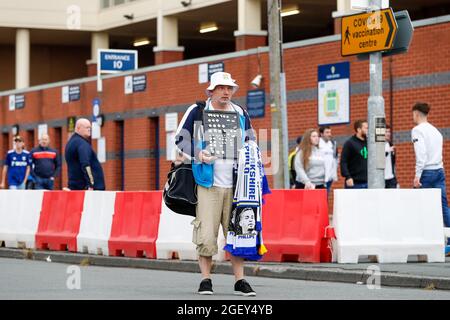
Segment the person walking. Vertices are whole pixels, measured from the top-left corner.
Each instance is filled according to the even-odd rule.
[[[91,125],[90,121],[84,118],[80,118],[75,125],[75,131],[68,142],[65,149],[65,158],[67,163],[68,173],[68,188],[71,190],[105,190],[105,186],[103,170],[95,152],[92,148],[89,139],[91,135]]]
[[[31,161],[30,155],[28,151],[24,149],[24,140],[19,136],[15,136],[13,140],[13,149],[8,151],[6,157],[5,163],[3,167],[2,177],[0,186],[1,190],[5,188],[6,176],[8,179],[8,183],[9,189],[13,189],[24,190],[27,182],[30,171]]]
[[[39,140],[39,145],[31,150],[30,154],[32,161],[32,166],[31,175],[34,181],[34,189],[40,189],[53,190],[54,186],[54,180],[58,175],[60,171],[61,163],[60,157],[56,150],[49,147],[50,143],[50,138],[48,134],[42,134]]]
[[[431,108],[429,104],[421,102],[417,102],[412,108],[413,120],[416,125],[411,132],[412,141],[414,146],[415,158],[415,175],[413,183],[414,188],[437,188],[441,189],[442,214],[445,227],[450,227],[450,218],[446,192],[446,184],[445,175],[442,157],[443,143],[443,136],[432,124],[428,122],[428,115]],[[447,243],[450,245],[450,238]]]
[[[326,189],[325,178],[325,161],[323,156],[319,149],[319,132],[315,129],[307,129],[304,134],[294,161],[294,165],[296,172],[296,189]]]
[[[217,239],[220,225],[222,225],[223,235],[227,236],[233,201],[233,169],[235,161],[233,158],[221,159],[207,151],[202,139],[197,140],[197,134],[202,136],[204,132],[203,126],[197,126],[202,120],[202,114],[207,110],[217,110],[219,117],[235,113],[238,120],[236,125],[243,135],[243,142],[247,139],[255,139],[252,135],[252,128],[248,114],[243,108],[235,104],[231,100],[238,87],[228,72],[216,72],[211,77],[210,84],[206,91],[208,98],[205,103],[198,103],[191,105],[182,118],[176,133],[176,143],[177,151],[182,153],[185,158],[193,161],[192,168],[197,187],[198,204],[196,208],[196,218],[193,222],[193,241],[196,247],[202,278],[198,291],[201,295],[213,295],[213,289],[211,277],[212,257],[218,253]],[[244,259],[231,254],[230,258],[235,279],[234,290],[235,294],[246,296],[256,296],[255,292],[248,282],[244,279]]]
[[[333,181],[337,181],[338,153],[336,141],[332,139],[332,132],[330,126],[321,126],[319,129],[320,138],[319,145],[319,149],[323,156],[325,163],[325,180],[327,191],[329,194],[330,192]]]
[[[341,171],[341,175],[345,178],[345,188],[359,189],[368,188],[367,171],[367,159],[368,157],[367,142],[368,124],[366,120],[357,120],[354,124],[355,135],[345,142],[342,151],[340,167]]]

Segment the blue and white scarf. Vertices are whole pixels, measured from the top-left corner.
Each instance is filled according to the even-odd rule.
[[[225,250],[236,256],[251,260],[258,260],[262,258],[263,254],[267,251],[263,243],[262,234],[262,220],[261,222],[263,186],[264,174],[262,163],[260,150],[255,142],[250,140],[243,145],[239,152],[238,167],[238,173],[233,203],[233,208],[230,220],[227,236]]]

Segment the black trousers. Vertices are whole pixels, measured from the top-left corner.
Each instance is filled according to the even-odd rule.
[[[385,187],[386,189],[391,188],[397,188],[397,180],[394,176],[394,178],[387,180],[385,180]]]
[[[301,183],[297,181],[295,181],[295,189],[305,189],[305,184]],[[315,189],[326,189],[326,185],[325,184],[323,185],[317,185],[316,184]]]

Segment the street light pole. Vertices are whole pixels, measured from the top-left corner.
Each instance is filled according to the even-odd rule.
[[[268,10],[269,49],[270,77],[270,102],[272,125],[272,129],[277,130],[279,145],[277,150],[277,154],[273,154],[274,146],[272,140],[272,159],[278,156],[278,170],[274,167],[274,189],[289,189],[289,173],[287,168],[288,156],[287,112],[286,83],[283,67],[282,42],[282,35],[281,6],[281,0],[267,0]]]
[[[368,188],[372,189],[385,187],[384,175],[385,161],[385,142],[384,138],[385,126],[385,104],[382,92],[382,83],[383,79],[382,74],[382,52],[375,52],[370,54],[370,62],[369,66],[370,76],[370,95],[368,101],[368,123],[369,127],[368,144]],[[370,0],[370,7],[375,9],[375,15],[381,8],[381,0]]]

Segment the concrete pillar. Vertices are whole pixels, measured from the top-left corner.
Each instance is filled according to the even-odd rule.
[[[168,16],[163,16],[162,11],[159,11],[157,19],[157,46],[153,48],[155,55],[155,65],[166,63],[183,60],[184,47],[178,46],[178,21],[176,17]]]
[[[236,51],[244,50],[261,46],[266,46],[267,40],[267,31],[261,30],[261,0],[238,0],[238,30],[234,32]]]
[[[97,59],[98,49],[109,49],[109,36],[107,33],[101,32],[95,32],[91,34],[91,59],[86,62],[88,70],[88,76],[93,76],[97,74]]]
[[[25,88],[30,86],[30,31],[27,29],[18,29],[16,32],[16,61],[15,69],[16,73],[15,76],[16,85],[16,89],[20,89]]]
[[[341,32],[341,18],[344,16],[351,14],[356,13],[351,11],[351,0],[336,0],[337,8],[337,10],[332,13],[332,17],[334,18],[334,33],[336,34],[340,34]]]

